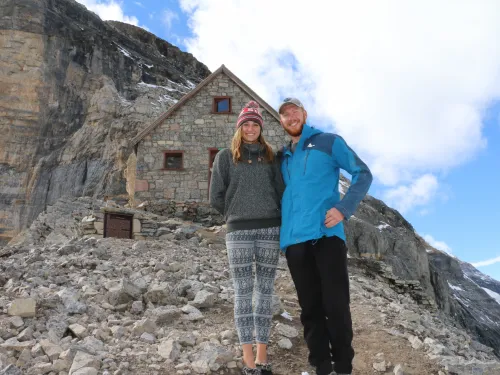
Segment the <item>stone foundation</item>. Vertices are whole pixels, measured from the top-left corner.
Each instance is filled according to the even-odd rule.
[[[144,205],[141,210],[118,207],[103,207],[82,218],[80,223],[79,230],[81,236],[91,236],[97,238],[103,238],[104,234],[104,218],[106,213],[133,215],[132,235],[132,239],[138,240],[153,239],[158,239],[167,234],[178,224],[174,219],[179,219],[185,221],[191,221],[198,224],[197,226],[204,226],[223,225],[223,218],[215,211],[206,204],[194,202],[178,202],[165,200],[161,200]]]

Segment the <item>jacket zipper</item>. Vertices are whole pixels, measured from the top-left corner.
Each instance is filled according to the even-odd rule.
[[[304,169],[303,174],[304,176],[306,172],[307,163],[307,161],[309,154],[310,150],[308,150],[306,154],[304,165]]]
[[[289,179],[289,183],[291,186],[291,176],[289,168],[289,161],[290,157],[288,154],[286,157],[286,166]],[[290,240],[293,241],[293,226],[292,228],[289,235],[290,235]],[[293,206],[293,200],[291,200],[290,213],[293,212],[292,204]]]

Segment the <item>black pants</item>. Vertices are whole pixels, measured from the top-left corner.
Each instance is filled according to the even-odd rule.
[[[288,247],[286,253],[287,262],[298,294],[299,303],[302,309],[301,320],[304,327],[304,337],[310,352],[309,357],[310,364],[316,367],[318,375],[329,374],[332,370],[331,362],[333,361],[335,371],[339,373],[348,374],[352,373],[352,360],[354,356],[352,345],[353,332],[350,310],[349,282],[347,266],[347,248],[343,240],[338,237],[324,237],[316,241],[309,241]]]

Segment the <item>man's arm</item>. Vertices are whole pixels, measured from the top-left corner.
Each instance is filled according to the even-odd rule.
[[[368,191],[373,179],[371,172],[367,166],[346,143],[342,137],[338,136],[337,135],[332,147],[332,154],[334,161],[339,168],[343,169],[352,175],[351,185],[341,201],[338,202],[334,207],[347,219],[354,213],[362,199],[364,198]]]
[[[227,152],[225,151],[220,151],[216,156],[213,163],[211,179],[210,184],[210,195],[209,197],[210,205],[216,209],[219,213],[224,214],[225,204],[225,196],[227,188],[229,182],[227,177],[229,170],[228,171],[229,166],[227,163],[227,158],[222,154]]]
[[[281,166],[283,158],[283,151],[281,150],[276,153],[275,158],[273,162],[274,182],[274,186],[279,197],[281,202],[281,199],[284,192],[285,188],[284,182],[281,171]]]

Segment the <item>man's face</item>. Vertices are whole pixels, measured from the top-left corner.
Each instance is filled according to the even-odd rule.
[[[281,108],[280,117],[280,122],[284,129],[289,135],[293,137],[300,136],[302,132],[303,126],[305,124],[307,116],[307,112],[302,108],[298,107],[293,104],[288,104]]]

